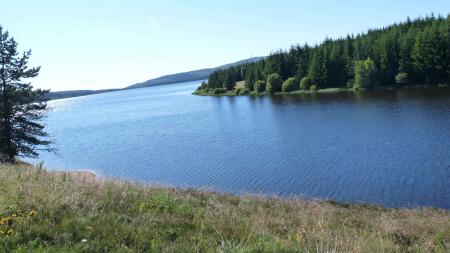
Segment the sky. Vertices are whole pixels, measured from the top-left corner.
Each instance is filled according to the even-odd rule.
[[[49,89],[54,91],[88,89],[120,88],[163,75],[222,65],[255,56],[265,56],[278,49],[288,49],[292,44],[318,43],[327,37],[335,38],[351,33],[355,34],[405,20],[408,16],[413,18],[433,13],[445,15],[450,13],[450,0],[376,0],[343,0],[339,1],[323,0],[310,1],[298,0],[126,0],[0,0],[0,24],[18,41],[20,50],[32,49],[31,66],[42,66],[40,75],[31,81],[35,87]]]

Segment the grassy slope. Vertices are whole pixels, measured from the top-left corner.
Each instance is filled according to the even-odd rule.
[[[247,196],[238,197],[227,195],[190,190],[168,189],[142,186],[123,182],[85,180],[79,175],[56,174],[23,166],[0,165],[0,232],[0,252],[231,252],[432,252],[448,252],[450,245],[450,211],[430,209],[410,210],[388,209],[374,206],[344,205],[328,202],[316,202]]]

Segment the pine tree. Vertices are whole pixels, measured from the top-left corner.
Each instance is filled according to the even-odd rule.
[[[234,80],[231,72],[230,71],[226,71],[224,75],[223,88],[230,90],[234,89],[235,85],[235,81]]]
[[[256,80],[254,76],[254,74],[252,70],[247,68],[246,70],[245,77],[245,85],[248,90],[253,91],[254,89],[254,84]]]
[[[436,84],[443,81],[446,77],[448,56],[447,54],[447,47],[444,35],[440,30],[437,23],[433,22],[433,26],[429,27],[419,34],[414,47],[413,56],[417,68],[424,76],[426,83],[431,84]]]
[[[48,91],[44,90],[36,89],[29,83],[24,83],[22,79],[35,78],[39,73],[40,68],[28,68],[28,61],[31,55],[31,51],[26,51],[20,56],[17,50],[17,42],[12,38],[10,38],[8,33],[0,25],[0,132],[0,154],[2,162],[14,162],[17,156],[28,157],[38,157],[38,151],[49,151],[53,150],[49,146],[50,142],[46,140],[48,135],[44,130],[44,126],[39,123],[44,116],[47,105],[47,95]]]
[[[308,76],[310,77],[313,83],[313,85],[315,85],[319,88],[325,83],[325,79],[327,74],[327,72],[324,59],[324,55],[321,49],[317,48],[314,52],[312,59],[309,66]]]

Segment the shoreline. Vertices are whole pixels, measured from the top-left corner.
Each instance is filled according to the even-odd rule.
[[[364,91],[372,91],[395,90],[421,88],[435,88],[450,87],[448,84],[431,85],[413,84],[415,85],[401,86],[394,86],[378,87],[374,89],[364,89],[356,90],[352,88],[327,88],[315,90],[298,90],[290,92],[276,92],[273,94],[269,94],[265,91],[257,94],[253,91],[252,91],[245,95],[240,95],[235,93],[235,90],[227,90],[226,92],[217,94],[213,94],[212,91],[204,90],[197,90],[192,93],[192,95],[203,96],[221,97],[224,96],[253,96],[257,97],[272,96],[295,96],[307,94],[326,94],[349,93],[354,93]]]
[[[410,210],[433,209],[441,210],[450,212],[450,209],[443,208],[432,206],[422,206],[418,205],[402,206],[387,206],[380,203],[369,203],[353,201],[346,202],[333,199],[303,196],[302,194],[295,194],[287,196],[279,195],[275,193],[271,194],[264,193],[246,192],[237,193],[217,190],[209,187],[190,187],[176,186],[160,182],[154,182],[138,181],[124,178],[103,176],[93,170],[88,169],[72,170],[49,169],[44,167],[40,169],[39,167],[25,162],[20,161],[18,164],[23,165],[28,169],[37,172],[40,170],[45,173],[49,173],[56,176],[67,177],[71,177],[76,180],[91,183],[107,183],[132,184],[139,187],[159,189],[169,189],[181,191],[197,191],[207,194],[228,195],[233,196],[238,198],[243,197],[251,197],[265,199],[277,199],[283,201],[297,200],[316,203],[331,203],[340,206],[358,206],[372,208],[389,209]]]
[[[234,252],[412,252],[446,252],[450,245],[450,211],[433,208],[419,208],[411,209],[385,208],[377,205],[347,204],[334,201],[323,201],[250,195],[236,195],[191,189],[157,187],[123,180],[85,180],[84,173],[53,172],[24,165],[0,165],[0,252],[13,252],[18,249],[28,253],[39,248],[42,252]]]

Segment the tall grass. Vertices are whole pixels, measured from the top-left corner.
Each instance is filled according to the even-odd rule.
[[[21,165],[0,165],[0,252],[448,252],[450,248],[450,212],[436,209],[387,209],[377,206],[347,205],[331,202],[306,201],[299,199],[284,199],[249,196],[239,196],[169,188],[160,188],[119,181],[97,181],[85,174],[54,173]]]

